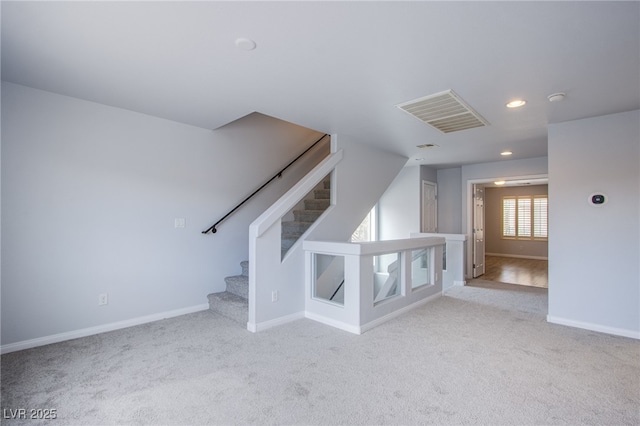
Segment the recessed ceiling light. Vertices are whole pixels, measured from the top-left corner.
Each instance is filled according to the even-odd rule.
[[[513,154],[511,151],[504,151],[499,155],[504,156],[509,156]]]
[[[506,182],[503,180],[499,180],[501,181],[495,181],[494,184],[498,186],[504,185]]]
[[[526,100],[522,99],[516,99],[507,103],[506,106],[508,108],[516,108],[524,106],[526,104]]]
[[[246,38],[239,38],[234,41],[236,42],[235,43],[236,47],[242,50],[249,51],[253,50],[256,48],[256,44],[253,40]]]

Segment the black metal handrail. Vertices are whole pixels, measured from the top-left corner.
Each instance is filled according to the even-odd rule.
[[[344,284],[345,280],[343,279],[339,286],[337,288],[334,292],[332,296],[331,296],[329,300],[332,301]]]
[[[212,233],[216,233],[217,231],[216,227],[223,221],[237,210],[244,204],[264,188],[270,183],[277,178],[282,177],[282,173],[303,156],[312,149],[329,134],[324,134],[308,148],[294,159],[270,179],[252,193],[220,219],[208,229],[202,232],[203,234]]]

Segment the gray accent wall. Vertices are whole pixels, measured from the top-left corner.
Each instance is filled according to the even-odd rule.
[[[295,166],[221,225],[215,235],[200,234],[319,137],[317,132],[255,113],[214,131],[8,83],[2,83],[2,288],[1,301],[2,345],[87,329],[177,310],[206,307],[208,293],[225,291],[224,277],[240,273],[240,262],[248,258],[248,225],[329,151],[328,146]],[[98,307],[98,294],[108,293],[108,305]],[[174,228],[175,218],[185,218],[185,228]]]
[[[549,125],[549,184],[551,237],[549,243],[549,320],[558,323],[640,338],[640,110]],[[606,203],[599,206],[592,205],[589,200],[594,192],[606,195]]]
[[[442,169],[437,171],[438,192],[438,232],[442,233],[459,234],[462,232],[461,223],[462,225],[462,208],[461,189],[462,185],[461,178],[462,168],[454,168]]]

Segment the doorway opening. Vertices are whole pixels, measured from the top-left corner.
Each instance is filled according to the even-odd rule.
[[[548,288],[547,200],[548,188],[548,180],[546,176],[527,176],[509,179],[488,179],[468,182],[468,215],[467,220],[471,235],[468,251],[467,276],[474,279],[542,288]],[[520,222],[516,217],[509,217],[511,211],[504,209],[513,205],[517,206],[513,214],[521,214]],[[513,231],[513,225],[517,223],[517,229]]]

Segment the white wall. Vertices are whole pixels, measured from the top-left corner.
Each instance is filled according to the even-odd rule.
[[[549,188],[551,237],[549,242],[549,321],[600,331],[640,338],[640,145],[640,111],[623,113],[557,124],[549,125]],[[607,203],[595,208],[588,201],[589,195],[595,192],[604,193],[608,199]]]
[[[165,313],[206,307],[208,293],[225,290],[224,277],[240,273],[239,262],[248,258],[248,224],[310,168],[307,160],[286,174],[220,226],[217,234],[204,236],[200,233],[318,138],[317,132],[257,114],[213,131],[7,83],[2,83],[2,286],[1,290],[2,346]],[[174,229],[174,218],[186,218],[186,229]],[[109,294],[109,305],[98,306],[98,294]]]
[[[409,167],[404,167],[389,186],[378,202],[378,240],[388,240],[408,238],[410,234],[420,232],[420,221],[421,208],[420,201],[421,183],[420,166],[413,166]]]
[[[317,221],[306,236],[306,240],[349,241],[351,235],[406,163],[406,158],[354,141],[348,137],[340,135],[332,135],[332,141],[336,146],[336,150],[343,150],[343,157],[336,167],[333,175],[334,203],[325,213],[321,220]],[[263,270],[272,270],[272,273],[256,274],[255,316],[253,325],[250,313],[249,329],[261,329],[289,318],[301,318],[305,308],[305,263],[302,245],[297,245],[290,250],[281,266],[276,267],[279,257],[279,251],[275,251],[276,257],[270,261],[272,268],[263,264],[255,266]],[[266,243],[270,239],[275,238],[279,241],[279,226],[274,226],[267,231],[257,244]],[[271,291],[278,291],[280,296],[277,304],[271,301]]]

